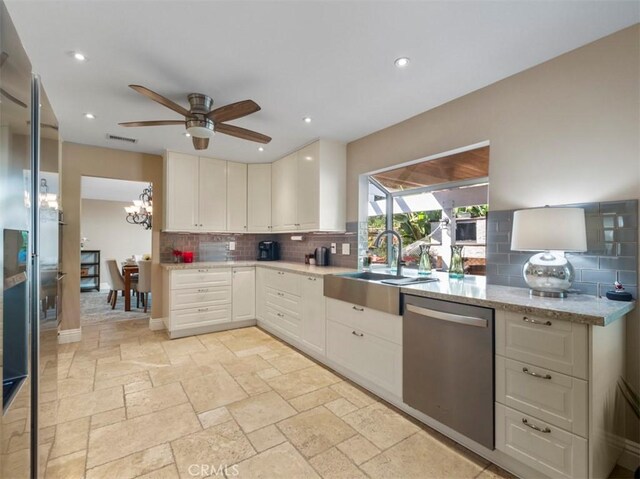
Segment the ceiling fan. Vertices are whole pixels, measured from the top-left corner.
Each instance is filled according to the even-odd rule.
[[[264,144],[271,142],[271,137],[246,129],[224,123],[255,113],[261,109],[259,105],[252,100],[244,100],[211,110],[213,103],[212,98],[204,94],[192,93],[187,96],[190,106],[189,110],[181,106],[159,94],[143,86],[137,85],[128,85],[132,89],[170,109],[184,116],[184,120],[165,120],[124,122],[118,124],[127,127],[177,125],[184,125],[187,131],[191,136],[195,150],[205,150],[208,146],[209,140],[216,132]]]

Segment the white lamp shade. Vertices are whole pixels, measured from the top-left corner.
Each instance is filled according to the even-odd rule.
[[[564,251],[587,251],[587,246],[584,209],[580,208],[558,208],[547,207],[541,208],[514,211],[511,244],[511,249],[517,251],[543,251],[547,250]]]

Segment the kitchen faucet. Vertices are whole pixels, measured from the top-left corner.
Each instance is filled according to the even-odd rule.
[[[387,229],[389,230],[385,230],[378,234],[374,241],[373,246],[377,249],[380,245],[381,239],[383,235],[390,234],[395,236],[398,240],[398,248],[397,269],[396,276],[402,277],[402,239],[399,233],[391,229]]]

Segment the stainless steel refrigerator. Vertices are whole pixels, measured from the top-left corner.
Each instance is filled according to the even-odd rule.
[[[57,342],[60,271],[59,259],[58,158],[59,145],[57,123],[38,77],[33,74],[31,65],[5,7],[0,0],[0,264],[3,292],[0,302],[0,330],[2,334],[0,364],[3,381],[2,415],[0,423],[0,478],[44,477],[46,465],[56,421],[57,391]]]

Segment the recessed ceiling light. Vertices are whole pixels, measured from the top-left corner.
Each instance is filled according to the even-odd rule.
[[[79,52],[73,52],[73,56],[76,60],[80,61],[84,61],[86,60],[86,56],[83,54]]]
[[[88,119],[92,120],[96,118],[94,114],[90,113],[85,113],[85,115],[84,115],[86,119]]]
[[[259,152],[263,152],[264,151],[264,147],[261,146],[257,148]]]
[[[187,137],[191,137],[191,134],[187,132],[183,133],[183,135]]]
[[[312,119],[309,117],[304,117],[303,120],[306,123],[311,123]]]
[[[409,58],[405,57],[399,57],[401,58],[397,58],[394,62],[395,66],[399,68],[403,68],[407,66],[408,66],[409,62],[410,62]]]

